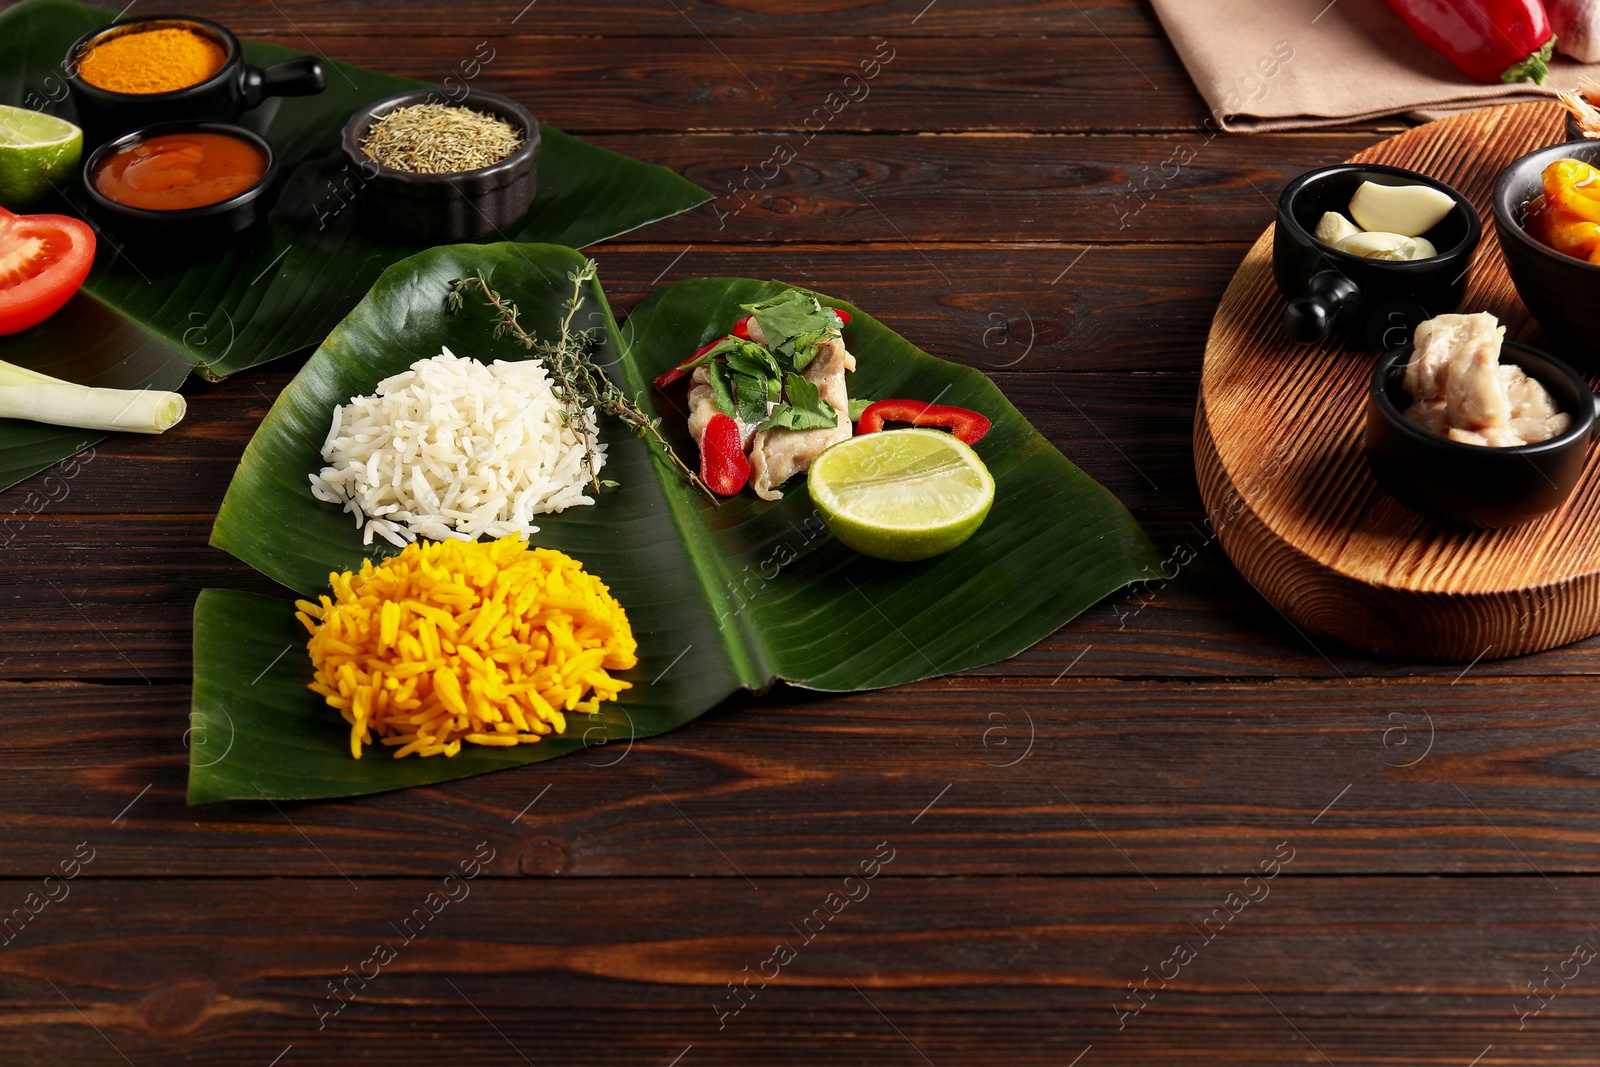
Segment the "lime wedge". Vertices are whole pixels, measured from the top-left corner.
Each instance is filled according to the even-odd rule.
[[[71,176],[82,155],[83,140],[80,128],[62,119],[20,107],[0,105],[0,204],[10,208],[26,207],[41,198],[53,185],[61,183]]]
[[[984,521],[994,499],[994,480],[972,448],[944,431],[913,428],[858,435],[828,448],[813,464],[808,475],[808,487],[813,501],[833,534],[844,544],[867,556],[894,561],[920,560],[952,550],[970,537]]]

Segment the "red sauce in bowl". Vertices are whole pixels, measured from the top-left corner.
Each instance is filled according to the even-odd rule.
[[[258,183],[267,170],[268,159],[257,145],[237,137],[209,132],[164,134],[139,141],[112,154],[97,167],[92,179],[97,190],[109,199],[126,206],[157,211],[174,211],[216,204],[236,196]]]

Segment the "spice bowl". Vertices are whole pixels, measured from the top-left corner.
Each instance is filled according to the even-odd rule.
[[[1338,328],[1355,335],[1374,351],[1385,351],[1403,343],[1422,320],[1457,309],[1465,293],[1466,273],[1482,235],[1482,221],[1470,201],[1447,184],[1417,171],[1376,164],[1343,164],[1311,170],[1290,182],[1278,199],[1272,263],[1277,284],[1288,303],[1283,316],[1283,328],[1292,339],[1305,343],[1318,342]],[[1345,213],[1356,190],[1366,181],[1385,186],[1423,185],[1445,193],[1456,203],[1449,213],[1424,235],[1439,252],[1429,259],[1398,261],[1369,259],[1331,247],[1313,235],[1324,212]]]
[[[111,233],[127,241],[145,246],[163,258],[186,258],[196,251],[209,251],[265,219],[276,201],[278,166],[271,144],[254,132],[237,125],[215,122],[170,122],[134,130],[99,146],[89,157],[83,170],[83,183],[91,216]],[[120,202],[99,187],[98,180],[102,165],[120,153],[161,136],[207,133],[243,142],[261,152],[264,162],[260,176],[239,192],[215,202],[191,207],[159,209]]]
[[[304,55],[264,69],[244,62],[241,42],[223,26],[203,18],[174,15],[152,15],[111,24],[81,36],[67,51],[64,66],[68,87],[89,147],[132,130],[159,123],[184,120],[234,122],[270,97],[315,95],[325,89],[326,77],[321,59]],[[214,72],[187,86],[158,92],[119,92],[90,83],[83,75],[83,64],[97,49],[116,40],[156,30],[185,30],[221,50],[221,64]],[[170,62],[154,69],[167,70]]]
[[[1600,299],[1600,266],[1557,251],[1538,240],[1524,228],[1528,203],[1544,191],[1542,176],[1547,165],[1561,158],[1572,158],[1600,166],[1600,140],[1583,140],[1553,145],[1522,156],[1507,166],[1499,175],[1492,194],[1493,220],[1508,271],[1518,294],[1540,325],[1561,343],[1586,356],[1585,368],[1600,368],[1600,341],[1593,318],[1595,302]]]
[[[1366,454],[1375,477],[1390,494],[1415,511],[1475,528],[1504,528],[1528,522],[1560,506],[1580,481],[1600,408],[1600,401],[1581,376],[1566,363],[1525,344],[1504,342],[1501,362],[1515,365],[1546,388],[1560,410],[1572,416],[1568,430],[1543,442],[1516,447],[1492,447],[1462,443],[1424,430],[1403,418],[1411,399],[1402,382],[1412,350],[1410,343],[1379,358],[1370,379],[1366,425]]]
[[[420,104],[447,103],[441,90],[425,89],[390,96],[356,112],[343,129],[342,148],[346,161],[359,178],[357,205],[363,227],[376,237],[400,243],[435,244],[472,241],[503,234],[527,213],[536,193],[537,165],[541,141],[539,124],[525,108],[502,95],[471,89],[447,102],[498,117],[523,131],[523,143],[507,157],[489,166],[459,172],[417,173],[385,167],[366,155],[361,148],[375,122],[396,110]]]

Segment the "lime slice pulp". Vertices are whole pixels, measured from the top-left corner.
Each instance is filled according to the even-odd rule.
[[[975,452],[958,439],[943,431],[913,428],[860,435],[831,446],[813,464],[808,475],[809,495],[837,539],[864,555],[895,561],[920,560],[952,550],[970,537],[983,522],[994,500],[994,480]]]
[[[10,208],[23,208],[40,199],[53,185],[61,183],[71,176],[82,155],[83,142],[81,128],[57,117],[19,107],[0,104],[0,204]]]

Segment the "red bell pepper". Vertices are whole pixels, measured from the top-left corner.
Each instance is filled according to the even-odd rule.
[[[675,366],[654,379],[653,384],[656,389],[663,390],[687,374],[689,365],[728,337],[724,336],[715,340],[704,346]]]
[[[1541,0],[1385,0],[1386,5],[1406,23],[1413,33],[1472,79],[1487,84],[1530,82],[1544,84],[1548,73],[1547,66],[1555,41],[1549,18]]]
[[[705,426],[700,442],[701,455],[700,478],[716,495],[731,497],[741,492],[748,480],[751,468],[744,451],[739,426],[732,417],[718,413]]]
[[[888,399],[874,402],[864,410],[858,422],[857,434],[865,434],[881,431],[886,421],[903,422],[920,427],[937,427],[949,429],[957,438],[969,445],[975,444],[991,430],[991,421],[980,413],[962,407],[935,405],[916,400],[900,399]]]

